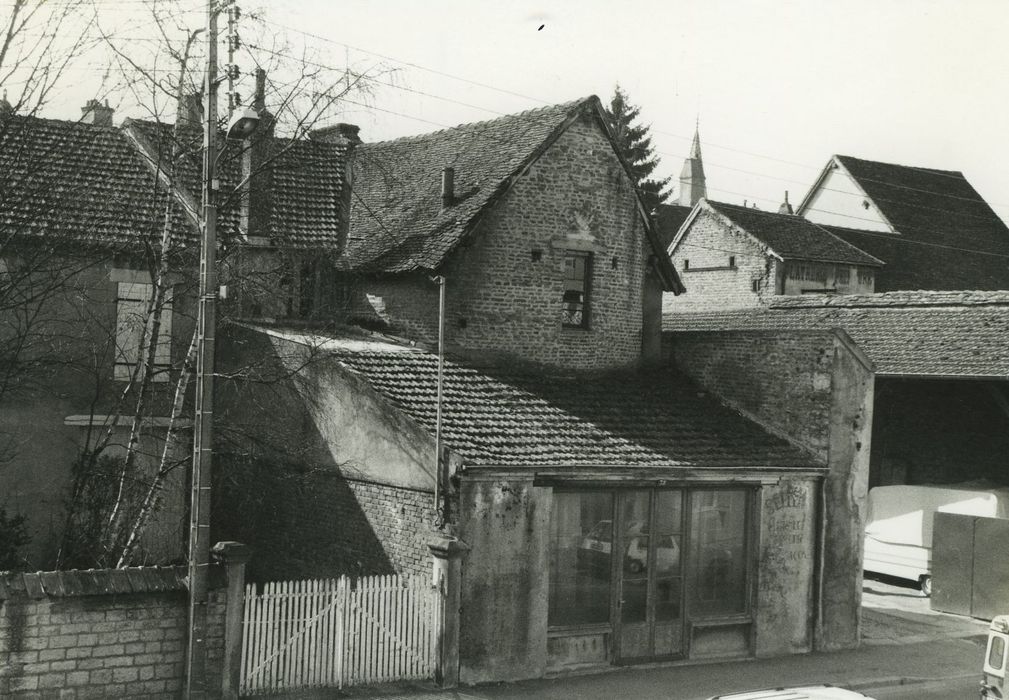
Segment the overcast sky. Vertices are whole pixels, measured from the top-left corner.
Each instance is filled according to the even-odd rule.
[[[1005,220],[1009,217],[1009,173],[1006,107],[1009,102],[1009,3],[1005,0],[780,0],[628,1],[576,0],[550,2],[462,0],[260,0],[242,6],[247,15],[259,9],[268,28],[285,35],[296,50],[307,48],[314,60],[340,69],[349,61],[355,71],[398,69],[389,79],[399,87],[377,86],[367,108],[349,105],[328,120],[359,123],[365,141],[393,138],[595,94],[607,102],[618,81],[651,124],[663,174],[678,175],[698,118],[710,197],[731,202],[756,201],[763,209],[776,208],[787,188],[796,204],[832,153],[963,172]],[[190,17],[198,26],[200,2],[181,3],[194,8]],[[53,105],[73,118],[75,105]]]

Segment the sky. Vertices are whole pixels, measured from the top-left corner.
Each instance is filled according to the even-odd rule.
[[[1004,0],[763,0],[647,1],[555,0],[551,2],[468,0],[261,0],[243,5],[242,33],[286,42],[284,51],[335,69],[378,76],[368,96],[336,105],[325,116],[327,122],[347,121],[360,125],[363,140],[374,141],[415,134],[596,94],[606,103],[618,82],[650,126],[661,175],[677,177],[698,124],[710,198],[776,209],[788,189],[791,202],[798,204],[832,154],[963,172],[1003,219],[1009,219],[1009,135],[1005,117],[1009,98],[1009,55],[1004,48],[1009,31],[1009,3]],[[88,93],[89,76],[83,72],[75,85],[50,106],[51,117],[74,118]],[[137,9],[138,0],[97,0],[104,9],[119,16]],[[188,22],[201,24],[200,2],[179,1]],[[127,102],[116,117],[129,116]],[[142,23],[129,32],[144,32]]]

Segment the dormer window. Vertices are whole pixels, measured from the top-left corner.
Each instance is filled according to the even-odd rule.
[[[566,251],[564,255],[564,264],[562,325],[566,327],[587,329],[589,325],[589,310],[592,257],[591,253],[579,251]]]

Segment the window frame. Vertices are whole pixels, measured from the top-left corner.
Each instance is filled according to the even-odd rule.
[[[562,309],[561,318],[562,328],[573,330],[591,330],[591,314],[592,282],[594,262],[594,255],[592,251],[573,249],[566,249],[563,254],[562,277]],[[570,302],[565,299],[569,291],[578,291],[568,289],[568,259],[584,260],[584,269],[582,281],[582,298],[580,302]],[[568,322],[568,318],[576,312],[568,304],[581,304],[581,319],[579,323]]]
[[[139,337],[140,328],[139,319],[141,314],[147,317],[144,323],[145,330],[154,321],[147,310],[154,293],[154,285],[150,282],[118,281],[116,292],[115,321],[115,337],[113,375],[114,381],[130,381],[133,377],[134,367],[140,360]],[[167,382],[172,360],[173,288],[169,285],[165,291],[162,307],[158,341],[155,350],[153,382]],[[125,314],[136,314],[136,321],[130,324]],[[142,378],[143,368],[136,378]],[[131,307],[140,311],[130,311]]]

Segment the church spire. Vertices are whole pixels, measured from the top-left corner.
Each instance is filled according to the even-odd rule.
[[[685,160],[680,176],[680,189],[678,203],[683,206],[694,206],[701,198],[706,197],[706,185],[702,159],[699,135],[699,122],[695,127],[695,132],[692,143],[689,157]]]

